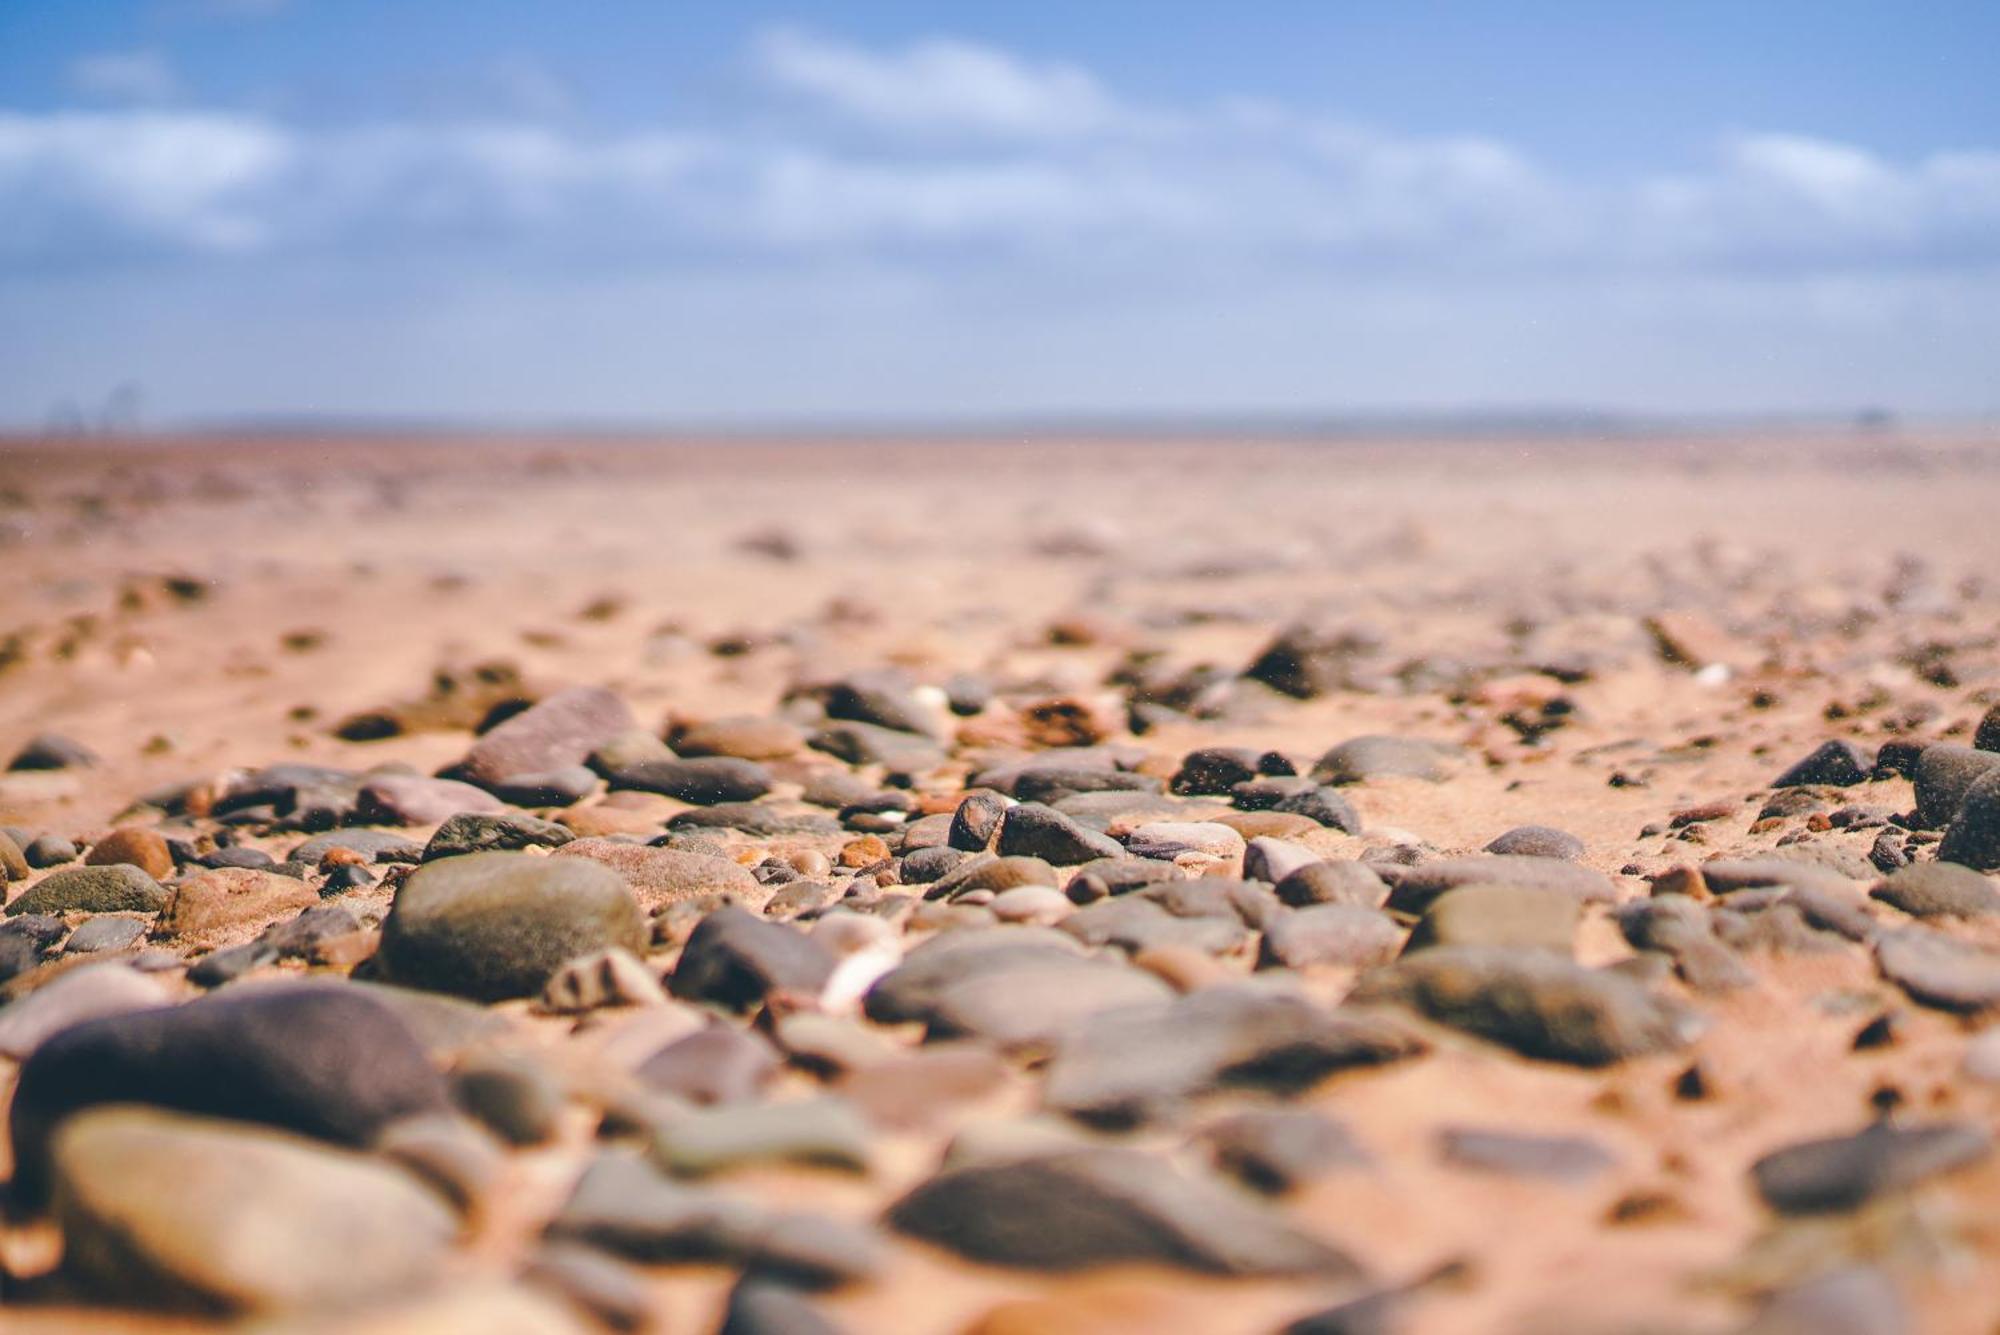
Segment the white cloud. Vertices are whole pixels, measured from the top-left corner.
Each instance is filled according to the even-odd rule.
[[[79,58],[69,67],[72,87],[87,97],[109,101],[158,102],[171,100],[179,93],[179,80],[161,52],[148,50],[100,52]]]
[[[905,131],[971,131],[1027,137],[1064,137],[1098,132],[1137,122],[1137,115],[1118,105],[1087,71],[1065,62],[1030,64],[996,48],[948,38],[924,39],[895,52],[878,52],[787,26],[763,31],[754,43],[759,70],[780,87],[818,101],[856,120]]]
[[[1873,272],[1899,267],[2000,266],[2000,152],[1973,148],[1901,164],[1847,145],[1788,134],[1740,135],[1721,144],[1706,171],[1603,184],[1550,174],[1513,145],[1478,135],[1415,135],[1347,124],[1263,101],[1141,110],[1076,66],[1026,62],[1000,50],[940,38],[881,52],[782,28],[760,34],[754,49],[766,92],[808,96],[850,118],[840,127],[760,117],[701,134],[665,127],[609,134],[558,128],[563,86],[545,69],[522,63],[509,118],[473,123],[414,122],[308,129],[236,113],[156,110],[0,114],[0,250],[21,263],[121,246],[219,252],[314,247],[364,252],[481,241],[569,252],[671,257],[716,249],[825,257],[848,252],[915,269],[1060,255],[1067,272],[1150,272],[1166,283],[1191,270],[1252,267],[1302,274],[1398,272],[1498,278],[1524,273]]]

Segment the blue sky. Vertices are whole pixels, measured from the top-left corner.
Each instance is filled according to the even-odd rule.
[[[910,422],[1083,415],[1304,416],[1573,406],[1665,414],[1840,413],[1871,404],[1926,415],[2000,415],[2000,5],[1756,4],[1134,3],[966,5],[505,0],[414,5],[363,0],[3,0],[0,25],[0,425],[35,427],[65,404],[91,416],[119,384],[138,385],[143,420],[157,425],[275,415],[540,422]]]

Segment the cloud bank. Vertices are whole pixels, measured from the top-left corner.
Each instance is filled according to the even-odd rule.
[[[314,126],[179,100],[171,69],[136,55],[98,57],[76,67],[78,86],[131,104],[0,115],[0,282],[116,264],[128,272],[303,261],[351,263],[489,257],[495,286],[512,270],[562,273],[597,264],[638,275],[734,273],[754,305],[793,275],[800,310],[863,273],[876,294],[1046,295],[1052,316],[1079,292],[1130,294],[1130,339],[1160,302],[1211,303],[1216,327],[1307,328],[1289,293],[1352,294],[1382,321],[1451,304],[1508,310],[1498,291],[1586,322],[1591,302],[1679,302],[1703,292],[1714,320],[1782,308],[1791,318],[1903,318],[1913,306],[1955,305],[1957,290],[1990,292],[2000,268],[2000,150],[1970,147],[1894,162],[1851,145],[1785,132],[1742,133],[1715,144],[1700,169],[1584,181],[1547,168],[1522,147],[1475,134],[1436,137],[1355,124],[1265,101],[1146,106],[1081,67],[943,37],[877,50],[791,27],[757,34],[743,64],[751,87],[735,124],[586,131],[564,114],[558,86],[541,81],[500,118]],[[1246,375],[1245,402],[1272,397]]]

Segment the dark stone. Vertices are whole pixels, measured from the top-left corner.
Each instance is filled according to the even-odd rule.
[[[1323,826],[1354,835],[1362,833],[1364,826],[1361,818],[1349,800],[1335,788],[1317,784],[1308,791],[1299,792],[1281,798],[1271,809],[1285,813],[1303,816]]]
[[[211,990],[233,981],[265,965],[275,963],[279,957],[277,949],[269,943],[260,940],[218,950],[203,957],[190,966],[187,976],[189,983]]]
[[[64,945],[65,954],[80,954],[129,949],[137,946],[147,933],[149,920],[126,915],[108,914],[93,917],[78,926]]]
[[[790,1285],[745,1277],[731,1289],[718,1335],[840,1335],[839,1328],[818,1311],[800,1292]]]
[[[1121,852],[1119,857],[1096,861],[1082,865],[1064,888],[1068,898],[1079,904],[1089,904],[1108,897],[1130,893],[1148,886],[1180,879],[1181,874],[1177,866],[1153,860],[1125,858]]]
[[[1982,1128],[1969,1123],[1941,1123],[1909,1128],[1876,1123],[1853,1135],[1806,1141],[1779,1149],[1759,1159],[1750,1169],[1759,1194],[1772,1209],[1785,1214],[1811,1214],[1852,1211],[1885,1193],[1909,1187],[1929,1178],[1984,1159],[1992,1149],[1992,1137]]]
[[[1388,886],[1368,864],[1352,861],[1322,861],[1309,864],[1285,876],[1274,888],[1275,895],[1283,904],[1302,909],[1317,904],[1350,904],[1368,908],[1380,907],[1388,897]]]
[[[1296,772],[1291,763],[1276,752],[1259,752],[1252,748],[1216,747],[1199,749],[1186,755],[1171,782],[1171,791],[1186,796],[1219,795],[1228,793],[1237,786],[1264,776],[1294,776]]]
[[[1058,866],[1076,865],[1102,858],[1122,858],[1125,850],[1113,839],[1084,827],[1068,816],[1050,807],[1034,803],[1023,803],[1010,808],[1002,821],[996,847],[1001,856],[1032,856]]]
[[[8,765],[9,771],[42,771],[93,766],[99,762],[96,753],[81,743],[58,734],[44,732],[33,737],[15,753]]]
[[[2000,869],[2000,769],[1981,775],[1968,787],[1938,846],[1937,857],[1940,862],[1957,863],[1981,871]]]
[[[1918,825],[1923,828],[1942,828],[1951,822],[1968,791],[1979,778],[2000,768],[2000,755],[1990,751],[1946,743],[1938,743],[1924,748],[1917,760],[1913,777]]]
[[[14,1189],[33,1202],[44,1192],[49,1140],[60,1121],[79,1109],[103,1103],[138,1103],[264,1124],[352,1146],[366,1146],[391,1120],[446,1108],[445,1085],[407,1028],[390,1010],[350,985],[302,982],[220,993],[175,1006],[127,1013],[79,1023],[42,1043],[21,1067],[10,1122],[15,1163]]]
[[[1851,786],[1870,781],[1875,764],[1875,756],[1849,740],[1830,740],[1784,771],[1773,783],[1774,788],[1813,786]]]
[[[579,764],[539,773],[514,775],[493,784],[490,791],[502,801],[519,807],[538,808],[566,806],[588,797],[596,789],[597,777],[587,766]]]
[[[1015,776],[1012,795],[1019,801],[1051,804],[1082,793],[1127,793],[1153,795],[1162,792],[1163,784],[1156,777],[1138,772],[1098,767],[1068,767],[1053,765],[1024,769]]]
[[[347,908],[337,905],[321,905],[305,909],[293,919],[272,924],[261,933],[259,940],[276,951],[279,957],[301,959],[309,957],[316,946],[323,941],[353,934],[362,930],[362,924]]]
[[[816,938],[787,925],[762,919],[732,905],[704,917],[686,943],[668,985],[673,996],[721,1005],[740,1010],[759,1005],[776,993],[815,998],[830,976],[837,960]]]
[[[211,869],[233,868],[255,870],[268,870],[276,865],[277,860],[263,850],[245,846],[219,848],[195,860],[197,865]]]
[[[1366,628],[1302,622],[1285,627],[1246,669],[1244,675],[1292,697],[1309,699],[1362,684],[1360,666],[1382,648],[1380,638]]]
[[[523,814],[491,814],[467,812],[454,815],[443,822],[434,833],[421,854],[424,861],[479,852],[519,850],[532,847],[560,847],[576,836],[566,827]]]
[[[811,749],[832,755],[852,765],[880,764],[912,771],[927,770],[943,762],[945,751],[929,737],[856,721],[830,723],[812,734],[807,743]]]
[[[728,757],[704,757],[688,759],[662,759],[640,760],[610,770],[606,776],[612,787],[652,792],[700,805],[753,801],[769,792],[774,784],[769,769],[757,762]]]
[[[1179,1175],[1168,1163],[1132,1149],[1094,1148],[950,1168],[917,1187],[889,1208],[888,1220],[894,1228],[984,1264],[1063,1272],[1130,1263],[1154,1264],[1221,1275],[1308,1275],[1354,1279],[1361,1268],[1341,1251],[1295,1230],[1288,1222],[1213,1182]]]

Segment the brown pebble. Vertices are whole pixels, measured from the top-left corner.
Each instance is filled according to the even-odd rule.
[[[112,831],[93,845],[84,861],[91,866],[126,864],[136,866],[157,880],[171,877],[175,869],[175,861],[167,841],[155,831],[139,827],[123,827]]]

